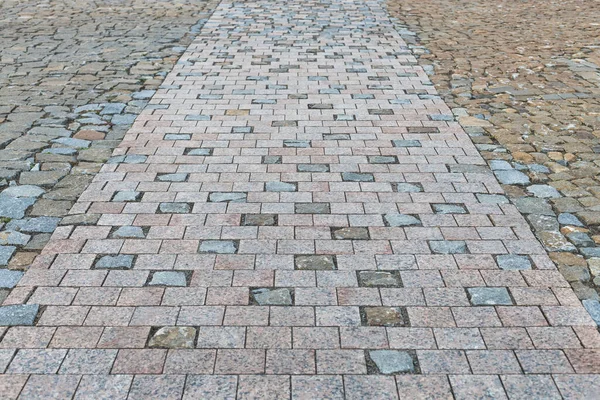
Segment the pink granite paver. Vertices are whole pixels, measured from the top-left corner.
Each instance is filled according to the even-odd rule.
[[[23,397],[40,398],[41,386],[50,382],[68,398],[76,389],[75,398],[126,398],[232,398],[249,399],[382,398],[577,398],[592,398],[600,392],[600,345],[597,328],[532,234],[514,205],[506,202],[500,186],[395,29],[380,1],[266,1],[222,2],[115,151],[70,212],[102,212],[97,227],[61,227],[20,283],[24,303],[44,305],[35,328],[9,327],[0,347],[18,351],[8,356],[1,381],[9,397],[23,389]],[[162,326],[195,328],[194,349],[180,343],[178,329],[150,349],[149,338]],[[502,270],[495,259],[503,253],[529,258],[532,270]],[[139,192],[127,202],[111,201],[118,192]],[[38,374],[64,374],[77,378],[40,378]]]

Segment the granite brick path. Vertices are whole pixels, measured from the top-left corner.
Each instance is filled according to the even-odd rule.
[[[99,173],[70,212],[102,214],[95,226],[61,226],[0,308],[0,321],[13,327],[0,328],[0,392],[5,398],[176,399],[272,399],[565,398],[594,399],[600,392],[600,335],[597,327],[493,175],[394,28],[381,1],[331,0],[294,2],[273,0],[221,3]]]

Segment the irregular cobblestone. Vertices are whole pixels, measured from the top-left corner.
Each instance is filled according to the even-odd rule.
[[[176,2],[158,1],[151,4],[138,0],[128,0],[116,6],[110,1],[75,1],[40,3],[34,0],[20,1],[9,0],[0,4],[0,129],[0,189],[6,187],[0,194],[0,218],[21,219],[26,215],[64,217],[68,211],[118,144],[184,50],[217,5],[215,0],[194,1],[180,0]],[[32,240],[38,250],[48,241],[51,230],[36,232]],[[144,162],[147,156],[136,156],[128,162]],[[32,210],[37,197],[42,199]]]
[[[488,1],[474,0],[457,3],[449,0],[405,1],[387,0],[388,11],[396,19],[397,29],[429,76],[443,99],[452,110],[453,117],[462,125],[491,167],[513,201],[532,196],[547,200],[547,209],[557,216],[569,214],[559,220],[562,227],[585,226],[594,241],[594,247],[600,245],[600,100],[600,52],[591,39],[598,34],[596,22],[600,17],[600,12],[593,1],[505,2],[492,5]],[[548,233],[542,230],[535,232],[542,241],[561,242],[561,246],[550,246],[551,251],[578,252],[586,257],[592,257],[595,251],[584,250],[588,243],[577,243],[577,236],[564,238],[561,232]],[[600,287],[588,280],[585,287],[573,287],[580,298],[585,298],[591,287],[600,293]],[[566,245],[569,240],[574,246]]]

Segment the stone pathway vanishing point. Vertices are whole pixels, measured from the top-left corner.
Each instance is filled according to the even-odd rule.
[[[508,202],[499,183],[395,29],[381,1],[331,0],[294,2],[273,0],[221,3],[132,126],[117,149],[71,209],[70,214],[102,214],[92,226],[60,226],[23,277],[3,268],[2,279],[17,284],[0,307],[0,391],[2,398],[151,399],[288,399],[504,398],[519,399],[594,399],[600,392],[600,335],[595,321],[584,308],[514,205]]]

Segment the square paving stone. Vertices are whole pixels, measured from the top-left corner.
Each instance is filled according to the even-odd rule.
[[[39,310],[39,305],[35,304],[26,304],[24,305],[12,305],[0,306],[0,326],[34,325],[33,324]]]
[[[361,316],[363,320],[363,325],[372,326],[383,326],[392,327],[407,326],[407,318],[405,318],[405,314],[403,309],[399,307],[361,307]]]
[[[95,264],[95,268],[104,269],[131,269],[133,265],[134,259],[134,255],[124,255],[110,255],[102,256]]]
[[[368,229],[361,227],[344,227],[346,228],[333,229],[333,238],[340,240],[368,240],[369,236]]]
[[[14,288],[24,274],[22,271],[18,271],[5,269],[0,269],[0,288],[6,289],[10,289]]]
[[[228,202],[239,203],[246,202],[247,194],[242,192],[213,192],[209,194],[209,202]]]
[[[358,276],[359,286],[370,287],[402,287],[400,277],[397,271],[389,272],[391,271],[357,271]]]
[[[212,155],[214,149],[210,148],[185,148],[184,153],[184,155],[195,156],[208,156]]]
[[[374,178],[373,174],[369,173],[368,173],[343,172],[345,173],[342,173],[342,177],[343,181],[352,182],[374,182]]]
[[[151,281],[147,284],[150,286],[175,286],[179,287],[183,286],[187,286],[187,281],[185,273],[180,271],[157,271],[152,274]]]
[[[295,213],[300,214],[330,214],[330,207],[329,203],[295,203]]]
[[[126,226],[121,226],[112,233],[111,236],[113,238],[144,238],[145,236],[142,227]]]
[[[459,254],[466,253],[467,251],[466,243],[463,241],[429,241],[429,245],[432,252],[436,254]]]
[[[189,134],[167,134],[164,136],[164,140],[167,141],[174,141],[191,140],[191,135]]]
[[[512,301],[506,288],[500,287],[495,288],[493,287],[476,287],[467,289],[472,305],[513,305]]]
[[[406,193],[410,193],[423,192],[423,188],[421,184],[417,183],[409,183],[404,182],[400,183],[396,183],[396,190],[397,192]]]
[[[368,352],[370,358],[375,364],[380,373],[385,374],[410,373],[415,372],[415,364],[412,356],[407,351],[389,350],[372,350]]]
[[[384,220],[387,225],[391,227],[417,226],[421,226],[421,221],[416,217],[411,215],[401,214],[384,214]]]
[[[329,255],[308,255],[306,256],[296,256],[295,263],[296,269],[301,270],[335,270],[336,268],[333,256]]]
[[[190,213],[192,208],[189,203],[177,202],[167,202],[159,204],[159,212],[167,214],[185,214]]]
[[[266,185],[266,191],[271,192],[294,192],[298,189],[295,183],[282,182],[267,182]]]
[[[528,270],[532,269],[531,262],[527,256],[523,256],[508,254],[498,255],[496,260],[500,268],[504,270]]]
[[[265,164],[281,164],[282,162],[282,157],[280,156],[263,156],[262,163]]]
[[[298,164],[297,167],[297,171],[300,172],[313,172],[317,173],[321,172],[322,173],[329,172],[330,170],[329,164]]]
[[[433,204],[432,206],[435,213],[440,214],[466,214],[467,212],[466,207],[465,209],[464,205],[458,204]]]
[[[116,202],[138,202],[141,198],[142,197],[142,193],[134,191],[118,191],[114,196],[111,201]]]
[[[291,290],[287,288],[259,288],[257,289],[253,289],[251,292],[252,297],[257,304],[263,306],[271,305],[275,306],[280,305],[292,305],[292,297]]]
[[[277,214],[244,214],[242,218],[242,226],[277,226]]]
[[[199,249],[199,253],[222,254],[233,254],[237,252],[238,244],[234,241],[209,240],[205,240],[200,244]]]
[[[170,173],[168,174],[161,174],[157,175],[156,180],[160,182],[184,182],[186,181],[188,177],[188,173]]]

